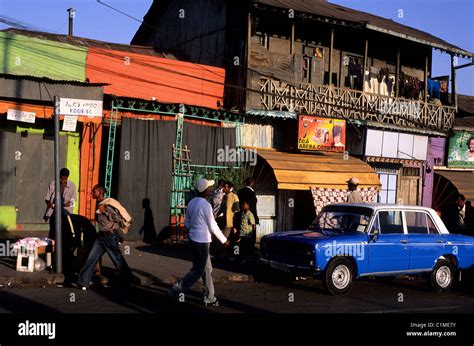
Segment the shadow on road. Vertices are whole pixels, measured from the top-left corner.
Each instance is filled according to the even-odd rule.
[[[0,293],[0,306],[5,309],[12,313],[45,314],[43,315],[57,314],[61,313],[61,312],[44,304],[23,297],[13,293],[11,291],[1,290]]]

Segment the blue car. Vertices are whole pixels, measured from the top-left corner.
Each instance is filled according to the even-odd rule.
[[[383,279],[390,279],[403,274],[426,274],[434,290],[439,293],[449,290],[456,276],[460,271],[474,266],[474,237],[450,234],[436,212],[429,208],[412,206],[372,204],[368,203],[352,204],[343,203],[326,205],[308,230],[275,233],[262,237],[260,243],[262,256],[261,261],[273,268],[300,276],[309,276],[321,278],[325,288],[333,295],[346,294],[351,288],[355,279],[366,276],[374,276]]]

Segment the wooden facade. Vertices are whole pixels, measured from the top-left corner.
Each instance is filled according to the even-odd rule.
[[[406,127],[446,132],[453,126],[455,107],[426,102],[426,81],[431,75],[432,47],[419,41],[406,39],[400,35],[391,35],[348,22],[302,14],[291,16],[288,9],[264,5],[265,1],[243,1],[205,0],[197,1],[177,0],[154,2],[144,21],[157,29],[152,31],[143,24],[133,39],[132,44],[152,45],[158,48],[178,50],[194,62],[224,67],[226,71],[225,107],[243,111],[252,109],[275,110],[380,122]],[[374,94],[350,85],[348,77],[349,61],[360,64],[364,72],[372,68],[387,69],[394,80],[398,80],[402,73],[412,76],[425,83],[418,100],[402,98],[399,84],[395,83],[393,90],[387,95]],[[181,12],[185,18],[175,19]]]

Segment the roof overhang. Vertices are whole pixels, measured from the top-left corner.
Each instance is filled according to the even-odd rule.
[[[466,200],[474,200],[474,171],[472,170],[459,171],[447,170],[435,170],[435,174],[436,173],[442,176],[447,179],[457,188],[459,193],[465,195]]]
[[[338,153],[301,154],[297,153],[286,153],[273,150],[265,150],[259,149],[257,154],[266,161],[273,170],[278,184],[278,189],[291,190],[309,190],[311,186],[315,186],[325,188],[332,188],[343,189],[347,188],[347,181],[352,177],[357,177],[360,181],[360,188],[371,187],[377,187],[381,186],[378,176],[372,167],[366,163],[356,158]]]
[[[426,45],[439,49],[448,53],[452,53],[456,55],[468,58],[474,58],[474,53],[469,52],[464,50],[446,46],[433,42],[397,32],[389,29],[381,28],[375,25],[366,23],[366,27],[367,29],[376,31],[408,40],[418,43]]]

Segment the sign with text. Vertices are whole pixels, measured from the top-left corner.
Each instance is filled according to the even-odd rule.
[[[448,153],[448,158],[447,163],[448,167],[455,167],[474,168],[474,132],[462,131],[455,131],[454,136],[450,138],[449,142]]]
[[[26,112],[12,109],[8,109],[7,114],[7,118],[8,120],[24,122],[31,123],[35,123],[35,115],[37,115],[33,112]]]
[[[65,116],[64,119],[63,124],[62,131],[68,131],[72,132],[76,131],[77,121],[77,116]]]
[[[304,150],[321,151],[325,151],[344,152],[345,148],[346,132],[346,124],[345,120],[329,118],[325,118],[312,116],[301,115],[299,116],[298,137],[298,149]]]
[[[74,99],[66,98],[60,98],[60,115],[88,116],[89,117],[102,117],[103,102],[95,100]]]

